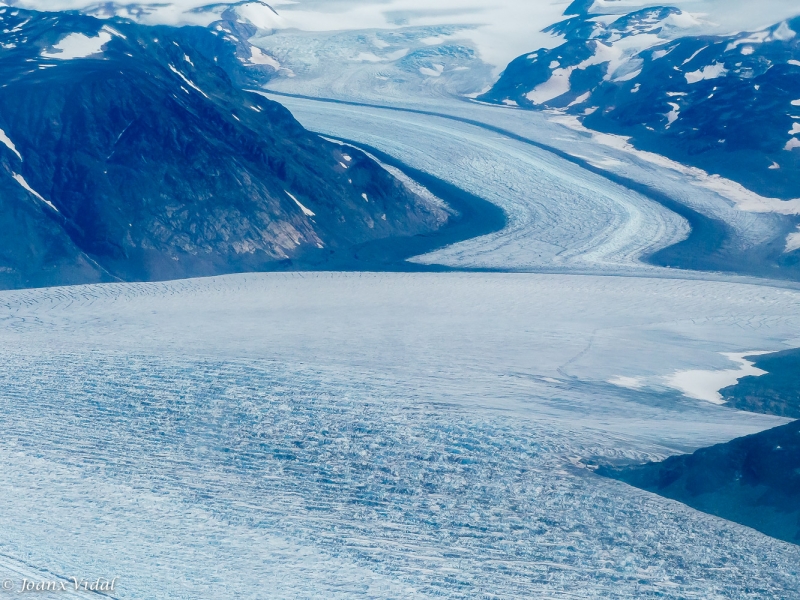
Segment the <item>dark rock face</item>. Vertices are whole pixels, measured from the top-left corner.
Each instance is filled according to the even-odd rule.
[[[800,420],[786,425],[697,451],[693,454],[671,457],[662,462],[620,468],[602,467],[598,470],[600,474],[684,503],[697,509],[753,528],[773,537],[800,545]]]
[[[448,212],[417,197],[365,154],[326,141],[303,129],[282,106],[241,88],[249,77],[227,35],[213,29],[146,27],[119,20],[104,21],[78,14],[40,13],[0,7],[0,72],[3,84],[0,88],[0,215],[6,233],[0,243],[0,286],[11,287],[113,280],[148,280],[272,269],[343,250],[372,240],[433,232],[448,220]]]
[[[721,36],[687,36],[681,31],[690,16],[673,7],[652,7],[616,18],[587,12],[592,3],[574,2],[566,12],[570,17],[548,29],[567,40],[555,49],[544,49],[519,57],[510,64],[492,90],[480,98],[486,102],[513,103],[528,109],[558,109],[577,116],[588,128],[631,137],[632,145],[733,180],[760,194],[781,199],[800,198],[800,17],[758,32]]]
[[[684,503],[695,508],[751,527],[776,538],[800,544],[800,420],[787,425],[697,451],[691,455],[675,456],[658,463],[621,467],[601,467],[597,473]],[[755,365],[768,373],[757,377],[747,377],[720,391],[728,406],[742,410],[796,418],[800,416],[800,348],[752,358]]]
[[[14,180],[8,177],[0,177],[0,229],[2,236],[0,243],[0,289],[63,285],[79,282],[91,282],[110,281],[111,277],[78,248],[55,219],[49,218],[41,207],[32,202],[29,194]],[[8,168],[1,160],[2,168]]]
[[[755,366],[767,372],[765,375],[755,377],[751,376],[741,379],[736,385],[725,388],[720,392],[727,405],[740,410],[769,414],[793,418],[800,418],[800,348],[752,358]]]

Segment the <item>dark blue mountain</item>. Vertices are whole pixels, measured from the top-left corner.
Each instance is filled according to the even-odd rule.
[[[741,379],[736,385],[719,390],[727,405],[740,410],[769,414],[800,419],[800,348],[759,356],[750,357],[756,367],[767,373],[758,377],[750,376]]]
[[[601,467],[597,473],[684,503],[699,510],[743,524],[780,539],[800,545],[800,420],[790,424],[700,450],[690,455],[674,456],[661,462],[619,467]],[[727,405],[736,409],[796,418],[800,416],[800,348],[750,358],[767,374],[757,377],[746,377],[733,386],[720,390]]]
[[[762,195],[784,199],[800,198],[800,17],[761,31],[725,36],[684,36],[692,18],[673,7],[653,7],[616,18],[587,12],[592,3],[575,2],[566,13],[571,16],[547,29],[566,38],[557,48],[539,50],[513,60],[494,87],[480,100],[499,103],[514,103],[526,109],[558,109],[578,116],[585,126],[603,132],[630,136],[632,145],[731,179]]]
[[[150,280],[298,266],[380,239],[430,233],[447,222],[448,213],[418,197],[362,152],[330,143],[303,129],[283,106],[242,89],[254,72],[241,64],[236,43],[222,31],[203,28],[148,27],[117,19],[104,21],[80,14],[35,12],[0,7],[0,216],[5,232],[0,244],[0,287],[12,287],[110,280]]]
[[[684,503],[694,508],[753,528],[773,537],[800,545],[800,420],[786,425],[697,451],[692,454],[671,457],[662,462],[626,467],[601,467],[597,472],[601,475],[623,481],[634,486]]]

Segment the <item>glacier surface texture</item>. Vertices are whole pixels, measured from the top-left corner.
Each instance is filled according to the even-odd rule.
[[[741,412],[684,396],[669,387],[670,375],[690,369],[723,370],[736,366],[720,353],[780,349],[800,338],[800,292],[775,287],[682,279],[542,274],[315,274],[242,275],[158,284],[113,284],[0,293],[2,344],[0,470],[0,577],[119,576],[114,598],[406,597],[679,598],[789,597],[799,586],[800,548],[592,473],[594,463],[656,459],[783,424],[786,419]],[[619,383],[642,382],[636,391]]]

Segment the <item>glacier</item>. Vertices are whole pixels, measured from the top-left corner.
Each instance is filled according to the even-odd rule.
[[[439,98],[434,105],[424,99],[415,105],[377,105],[362,101],[290,96],[265,90],[261,92],[285,105],[305,127],[331,137],[375,147],[414,168],[425,171],[502,207],[510,217],[508,227],[496,234],[451,246],[412,260],[428,264],[441,264],[453,267],[594,272],[665,272],[663,268],[647,266],[640,259],[686,238],[690,229],[687,221],[647,196],[608,178],[618,175],[673,199],[696,212],[722,222],[736,234],[732,243],[741,253],[774,240],[782,242],[794,226],[781,221],[780,214],[744,211],[737,207],[735,191],[713,184],[629,152],[626,148],[597,143],[592,134],[566,127],[552,115]],[[279,79],[281,90],[295,85]]]
[[[685,368],[726,369],[728,361],[718,353],[779,349],[800,340],[800,291],[761,285],[681,279],[544,274],[453,274],[308,273],[246,275],[150,284],[109,284],[0,293],[3,369],[0,373],[0,406],[5,432],[0,441],[4,469],[0,473],[0,578],[56,576],[119,577],[115,598],[422,597],[691,598],[788,596],[799,585],[800,548],[591,473],[594,463],[659,458],[785,423],[787,419],[740,412],[683,396],[665,386],[630,390],[606,383],[612,376],[663,376]]]

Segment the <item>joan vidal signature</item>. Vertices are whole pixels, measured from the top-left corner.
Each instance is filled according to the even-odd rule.
[[[66,580],[40,580],[22,579],[20,586],[15,586],[13,581],[9,579],[4,580],[1,588],[5,591],[12,591],[16,589],[17,593],[31,592],[62,591],[70,591],[113,592],[118,576],[111,579],[101,577],[93,581],[82,578],[71,577]]]

